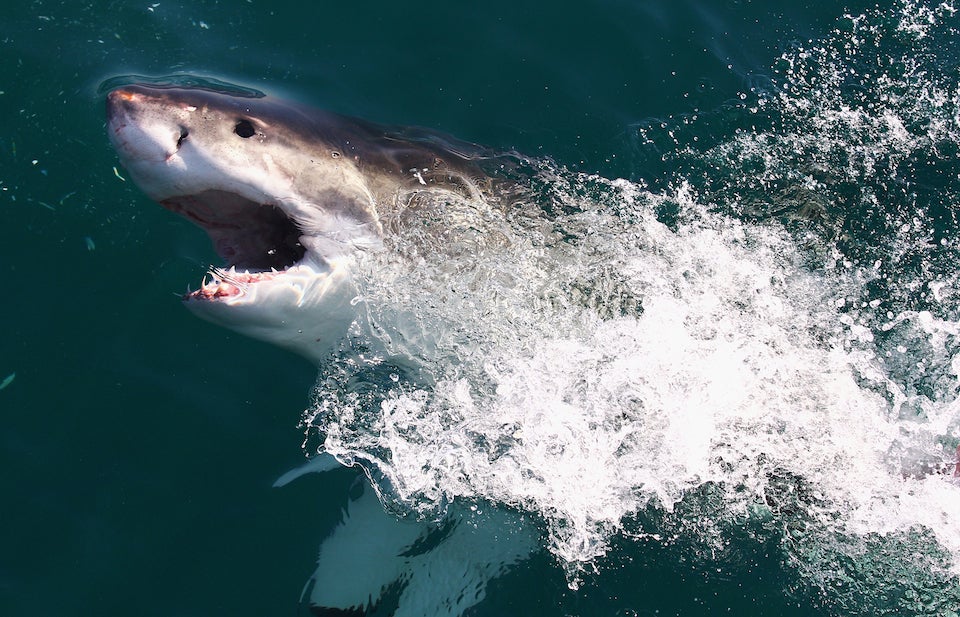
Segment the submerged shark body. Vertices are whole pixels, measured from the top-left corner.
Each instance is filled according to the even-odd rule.
[[[453,504],[441,522],[399,519],[385,512],[376,494],[364,477],[357,477],[339,523],[321,543],[317,568],[304,590],[302,603],[312,615],[325,616],[388,614],[394,617],[457,617],[484,599],[488,582],[528,557],[536,549],[536,537],[528,523],[515,513],[491,508]],[[322,454],[278,479],[274,486],[282,486],[306,473],[330,471],[341,467],[331,455]]]
[[[423,130],[395,129],[254,94],[227,93],[212,88],[145,85],[128,85],[112,90],[107,97],[108,134],[124,165],[138,186],[152,199],[204,228],[225,265],[211,268],[209,281],[185,296],[186,305],[198,315],[252,337],[283,346],[313,360],[320,360],[346,331],[354,318],[351,264],[358,251],[381,250],[386,227],[424,197],[441,195],[482,200],[490,182],[477,163],[487,155],[478,147]]]
[[[490,189],[494,182],[479,166],[489,156],[481,148],[424,130],[395,129],[300,106],[250,92],[226,92],[213,88],[126,84],[107,95],[108,134],[126,170],[147,196],[205,229],[224,265],[211,268],[201,287],[184,295],[185,305],[201,317],[250,336],[285,347],[319,363],[358,317],[354,271],[355,259],[362,252],[383,250],[392,225],[425,204],[451,199],[494,201]],[[385,512],[369,485],[354,492],[340,523],[321,546],[319,563],[303,600],[313,615],[351,615],[392,604],[394,615],[458,615],[482,599],[487,581],[534,550],[533,534],[513,516],[490,508],[482,517],[474,510],[455,505],[440,523],[399,520]],[[309,471],[327,471],[339,466],[332,456],[322,454],[278,480],[279,486]]]

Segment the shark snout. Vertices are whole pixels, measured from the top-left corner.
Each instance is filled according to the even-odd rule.
[[[106,101],[108,136],[125,165],[138,162],[165,162],[177,151],[183,135],[181,128],[168,117],[150,113],[150,99],[146,95],[128,87],[116,89],[108,93]]]
[[[141,95],[127,88],[118,88],[107,93],[106,108],[108,122],[113,123],[119,119],[126,119],[136,112]]]

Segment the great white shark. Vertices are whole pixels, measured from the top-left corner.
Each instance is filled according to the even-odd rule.
[[[147,196],[205,229],[223,263],[211,267],[198,288],[183,295],[185,305],[202,318],[293,351],[320,364],[358,316],[354,266],[359,253],[384,250],[391,225],[424,203],[463,198],[497,204],[496,179],[485,171],[485,164],[499,157],[483,148],[427,130],[394,128],[307,107],[244,89],[202,85],[140,83],[118,86],[107,94],[107,130],[124,168]],[[441,523],[398,519],[385,513],[371,487],[358,480],[338,527],[323,541],[317,568],[303,599],[314,615],[361,615],[372,609],[402,616],[456,616],[483,599],[487,581],[534,551],[534,536],[506,512],[455,506]],[[321,454],[277,480],[278,487],[308,472],[326,472],[341,467],[331,455]]]
[[[115,88],[107,94],[108,135],[125,168],[147,196],[205,229],[224,264],[212,267],[200,287],[184,296],[186,306],[199,316],[249,336],[284,347],[319,362],[348,329],[355,316],[351,267],[357,252],[381,250],[388,225],[426,197],[448,196],[470,199],[491,199],[491,180],[479,163],[493,156],[483,148],[423,129],[398,129],[303,106],[248,90],[223,91],[214,87],[132,84]]]

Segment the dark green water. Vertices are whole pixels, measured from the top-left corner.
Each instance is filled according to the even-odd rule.
[[[273,490],[275,478],[301,461],[299,415],[308,405],[317,370],[291,355],[201,322],[182,309],[176,296],[214,257],[202,232],[158,207],[113,173],[118,162],[105,137],[100,82],[116,75],[194,73],[218,77],[377,122],[427,126],[476,142],[550,159],[565,169],[645,182],[652,191],[669,191],[686,182],[714,211],[738,220],[774,219],[813,204],[821,222],[783,218],[793,238],[819,255],[834,247],[854,264],[883,260],[883,274],[861,284],[863,305],[880,312],[928,311],[948,325],[958,320],[955,201],[958,190],[958,25],[949,10],[926,14],[924,5],[885,4],[856,21],[868,4],[766,2],[410,3],[254,2],[13,2],[1,11],[0,262],[4,280],[0,376],[16,375],[0,392],[0,491],[0,615],[295,615],[303,583],[313,571],[317,544],[336,520],[353,475],[340,470]],[[727,526],[723,554],[706,557],[679,524],[690,507],[690,520],[710,520],[709,498],[691,498],[675,517],[646,509],[626,528],[656,536],[615,535],[597,573],[572,592],[553,556],[543,552],[494,583],[476,615],[784,615],[957,614],[957,578],[930,567],[958,558],[919,531],[887,539],[882,525],[847,553],[790,517]],[[933,430],[946,457],[960,441],[953,356],[960,348],[955,332],[946,334],[945,357],[935,357],[892,330],[869,324],[881,349],[903,346],[916,354],[900,365],[891,360],[880,371],[915,395],[944,406],[946,419]],[[823,123],[829,105],[836,110],[897,111],[909,141],[858,123]],[[933,505],[955,513],[960,494],[955,483]],[[903,15],[930,28],[919,36],[896,26]],[[877,555],[910,555],[937,553],[929,561],[894,558],[863,566]],[[865,21],[882,34],[865,44],[854,30]],[[926,87],[949,94],[893,104]],[[754,134],[769,157],[766,169],[747,138]],[[667,201],[660,218],[668,222],[683,205]],[[936,303],[925,283],[944,282]],[[875,87],[879,75],[898,75],[888,87]],[[802,58],[797,47],[822,50]]]

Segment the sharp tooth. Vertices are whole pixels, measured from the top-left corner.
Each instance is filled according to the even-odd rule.
[[[204,274],[202,281],[201,289],[207,286],[207,274]]]

